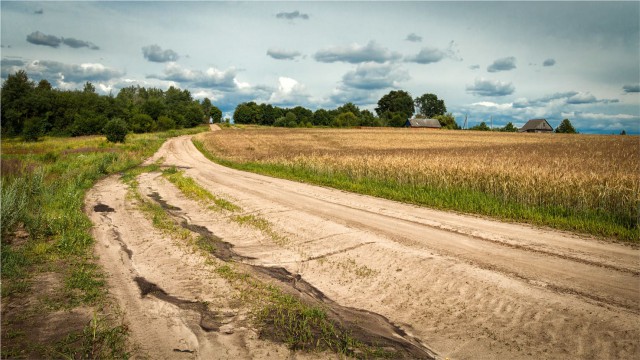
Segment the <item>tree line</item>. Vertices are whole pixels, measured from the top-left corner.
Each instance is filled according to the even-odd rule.
[[[393,90],[379,99],[374,113],[366,109],[362,110],[356,105],[350,102],[331,110],[319,109],[313,111],[301,106],[287,108],[253,102],[246,102],[238,105],[233,113],[234,122],[238,124],[251,124],[284,127],[309,127],[316,126],[339,127],[352,127],[356,126],[375,127],[385,126],[400,127],[404,126],[407,120],[413,116],[437,119],[444,128],[460,129],[451,113],[446,112],[444,100],[438,99],[437,95],[428,93],[414,99],[408,92],[401,90]]]
[[[97,94],[94,85],[87,81],[82,90],[62,90],[53,88],[47,80],[40,80],[37,84],[28,78],[26,72],[20,71],[9,76],[2,85],[1,94],[1,130],[3,135],[12,136],[22,135],[28,140],[36,140],[40,135],[73,136],[103,134],[105,126],[110,120],[117,119],[127,125],[127,130],[138,133],[192,127],[209,121],[210,117],[219,122],[223,113],[206,98],[201,101],[194,100],[190,92],[173,87],[166,90],[133,86],[121,89],[116,96]]]

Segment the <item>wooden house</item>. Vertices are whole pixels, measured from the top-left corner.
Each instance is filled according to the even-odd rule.
[[[438,120],[434,119],[420,118],[412,118],[407,120],[404,126],[406,127],[415,128],[421,128],[438,129],[442,128]]]
[[[546,119],[530,119],[520,130],[519,128],[518,132],[541,133],[552,133],[553,129],[547,121]]]

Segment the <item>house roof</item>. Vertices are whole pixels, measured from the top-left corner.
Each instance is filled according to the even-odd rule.
[[[531,119],[518,131],[523,132],[530,130],[542,130],[553,131],[553,126],[552,128],[546,119]]]
[[[438,120],[434,119],[420,118],[412,118],[408,120],[410,126],[415,127],[420,127],[437,128],[441,128],[441,126]]]

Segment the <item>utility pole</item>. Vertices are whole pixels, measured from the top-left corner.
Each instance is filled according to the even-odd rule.
[[[465,114],[465,118],[463,128],[463,130],[467,128],[467,114]]]
[[[491,129],[493,132],[493,123],[492,114],[490,118],[491,125]]]

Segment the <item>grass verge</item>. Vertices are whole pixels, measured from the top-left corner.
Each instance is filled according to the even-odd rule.
[[[453,188],[400,184],[391,180],[386,181],[364,177],[356,177],[336,171],[329,173],[318,172],[307,168],[255,162],[246,162],[234,161],[215,155],[200,141],[193,139],[193,143],[208,159],[221,165],[236,169],[280,178],[330,187],[351,192],[434,208],[488,216],[503,220],[521,222],[607,238],[614,238],[625,242],[640,243],[640,229],[637,219],[622,218],[607,212],[598,210],[572,210],[559,206],[532,206],[510,201],[475,190],[462,188]]]
[[[79,357],[103,357],[104,351],[82,351],[84,345],[91,344],[92,349],[113,349],[113,357],[120,358],[127,354],[122,342],[113,340],[116,333],[126,337],[126,329],[101,314],[94,322],[94,328],[90,331],[82,327],[71,332],[66,339],[36,337],[38,327],[46,325],[41,320],[56,312],[72,310],[81,307],[94,309],[95,313],[102,314],[100,310],[109,305],[104,277],[92,254],[91,222],[82,211],[85,193],[102,177],[134,168],[154,153],[168,137],[207,131],[206,127],[152,134],[130,135],[124,144],[110,144],[101,136],[74,138],[59,138],[47,137],[38,142],[26,143],[16,139],[3,139],[1,146],[2,185],[1,210],[2,223],[1,259],[2,299],[4,303],[2,317],[2,357],[70,358]],[[28,303],[20,308],[10,304]]]

